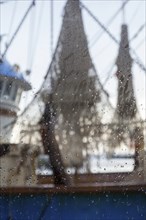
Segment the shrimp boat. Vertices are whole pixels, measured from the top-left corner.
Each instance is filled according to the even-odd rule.
[[[117,67],[116,75],[118,83],[117,107],[113,108],[110,102],[109,96],[101,82],[90,55],[82,17],[82,7],[91,13],[79,0],[67,0],[64,10],[62,26],[54,54],[50,65],[40,89],[22,113],[18,116],[20,98],[23,91],[31,90],[31,86],[25,78],[17,65],[11,66],[4,56],[0,58],[0,121],[1,125],[0,148],[0,219],[16,219],[20,220],[33,219],[71,220],[118,219],[125,220],[129,219],[144,220],[146,216],[146,154],[144,148],[144,138],[146,131],[145,121],[141,119],[138,109],[133,86],[132,65],[134,60],[131,56],[128,33],[128,28],[127,24],[122,24],[118,55],[115,63]],[[115,154],[115,149],[123,150],[126,146],[129,150],[127,154]],[[126,165],[128,160],[131,160],[131,169]],[[41,173],[45,166],[47,172]],[[135,62],[143,68],[139,61]],[[100,152],[104,152],[104,159]],[[102,166],[103,161],[107,164]],[[127,168],[126,172],[122,167]]]

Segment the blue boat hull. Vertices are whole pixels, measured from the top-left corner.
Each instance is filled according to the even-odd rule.
[[[133,192],[127,191],[129,192],[100,192],[96,193],[92,192],[84,193],[68,193],[46,194],[18,194],[0,195],[0,219],[3,220],[13,219],[14,220],[69,220],[129,220],[146,220],[146,192],[138,191]]]

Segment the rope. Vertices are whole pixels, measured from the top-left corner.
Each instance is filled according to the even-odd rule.
[[[45,81],[48,76],[48,75],[50,71],[55,58],[55,55],[59,45],[61,33],[60,34],[60,35],[58,39],[58,44],[57,42],[56,51],[55,49],[54,54],[48,70],[44,78],[44,80],[40,88],[34,96],[32,100],[26,107],[20,115],[16,117],[17,118],[13,120],[10,124],[5,126],[5,128],[9,126],[11,126],[16,122],[19,117],[23,116],[30,106],[31,106],[35,99],[41,91],[43,87]],[[104,26],[90,11],[81,3],[80,3],[81,5],[90,15],[102,28],[113,40],[115,43],[119,45],[119,43],[115,37],[107,30]],[[141,68],[143,68],[145,71],[145,67],[143,67],[143,64]],[[138,65],[140,65],[139,62]]]
[[[81,3],[80,3],[82,7],[83,8],[87,11],[90,16],[94,19],[97,24],[98,22],[98,24],[108,35],[118,46],[119,44],[119,43],[117,39],[115,38],[113,34],[111,34],[111,32],[99,21],[100,20],[96,18],[86,6]],[[139,58],[134,50],[130,48],[131,51],[135,57],[133,60],[135,61],[135,62],[140,68],[142,70],[145,72],[146,72],[146,69],[142,62],[141,62]]]
[[[15,3],[14,2],[12,13],[11,20],[9,28],[8,35],[11,36],[12,28],[13,26],[16,13],[17,5],[18,2],[16,0]]]
[[[140,47],[141,47],[144,42],[146,41],[145,36],[139,43],[136,47],[135,50],[136,50]]]
[[[16,36],[21,27],[27,16],[32,7],[35,6],[35,0],[32,0],[32,1],[31,5],[30,5],[22,19],[22,20],[18,26],[12,37],[5,50],[2,56],[3,58],[5,56],[12,43]]]
[[[115,62],[114,62],[107,74],[107,78],[105,80],[103,84],[104,87],[110,78],[115,65]]]
[[[44,3],[42,0],[41,5],[38,17],[38,23],[37,23],[35,31],[34,36],[36,36],[32,43],[32,47],[30,48],[32,48],[30,56],[29,68],[32,69],[34,58],[35,53],[36,55],[36,51],[37,47],[40,34],[39,28],[41,27],[42,18],[43,14],[43,9]]]
[[[107,127],[108,125],[108,128],[112,128],[116,126],[117,126],[117,127],[121,125],[121,122],[116,122],[112,123],[111,122],[107,123],[92,123],[91,125],[87,125],[84,127],[89,127],[94,125],[95,126],[100,127],[98,126],[103,127]],[[37,127],[37,126],[29,124],[29,130],[23,130],[23,134],[21,136],[22,138],[26,136],[27,135],[31,135],[36,132],[39,132],[40,130],[41,129]],[[139,125],[139,123],[141,127],[142,125],[145,129],[146,127],[146,121],[144,120],[140,120],[131,122],[123,121],[122,120],[122,125],[126,125],[124,126],[131,125]]]
[[[123,6],[122,11],[123,23],[125,23],[125,6],[124,8]],[[122,2],[124,1],[122,0],[121,0]]]
[[[11,0],[4,0],[6,1],[2,0],[4,1],[1,0],[0,3],[1,4],[3,4],[11,2]]]
[[[54,32],[53,28],[54,20],[53,21],[54,14],[53,1],[54,0],[50,0],[52,1],[49,3],[51,3],[50,12],[51,20],[50,18],[51,22],[51,30],[50,31],[51,35],[50,40],[51,38],[51,44],[50,42],[51,46],[50,44],[51,53],[51,57],[53,57],[53,37],[54,39],[53,32]]]
[[[43,87],[44,83],[45,82],[47,77],[48,77],[49,73],[53,71],[50,71],[52,67],[53,61],[54,63],[56,53],[59,46],[60,39],[62,34],[62,30],[59,36],[56,48],[54,52],[53,57],[50,64],[47,72],[45,76],[44,75],[44,79],[43,82],[38,90],[35,94],[32,100],[31,101],[21,113],[21,114],[16,116],[16,117],[13,121],[3,127],[5,128],[10,127],[14,125],[18,119],[19,118],[25,114],[28,109],[33,103],[36,98],[41,91]]]
[[[131,24],[134,20],[134,19],[136,16],[141,5],[141,1],[139,1],[135,11],[134,12],[129,22]]]
[[[134,40],[134,39],[138,37],[138,36],[145,27],[146,25],[146,23],[145,23],[142,25],[141,26],[131,39],[130,42]]]
[[[105,51],[108,52],[105,50],[111,46],[111,42],[107,42],[109,43],[105,46],[103,47],[102,48],[99,52],[94,55],[94,59],[101,56]]]
[[[35,30],[36,22],[35,24],[36,18],[36,10],[33,10],[30,16],[30,20],[29,23],[30,21],[29,28],[28,44],[27,57],[27,68],[30,70],[31,63],[32,51],[33,46],[34,42]]]
[[[124,1],[122,5],[110,19],[106,25],[107,26],[109,27],[113,21],[114,21],[117,16],[121,11],[122,10],[126,7],[127,3],[131,0],[125,0],[125,3]],[[105,32],[105,31],[102,30],[99,34],[96,40],[91,44],[89,48],[92,48],[97,42]]]

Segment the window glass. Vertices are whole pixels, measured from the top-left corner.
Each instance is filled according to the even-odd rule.
[[[16,99],[18,87],[16,84],[13,84],[13,86],[12,99],[14,101]]]
[[[0,79],[0,97],[2,95],[3,83],[2,79],[1,81]]]
[[[21,96],[22,92],[22,89],[20,87],[17,91],[16,100],[15,98],[16,103],[19,103],[20,101]]]
[[[145,0],[51,0],[36,0],[36,6],[26,14],[28,20],[22,28],[21,39],[16,37],[14,46],[8,52],[5,39],[0,42],[2,47],[2,55],[7,58],[10,65],[0,62],[0,79],[3,79],[2,98],[0,105],[0,136],[9,143],[10,154],[0,157],[0,189],[2,193],[0,197],[0,219],[65,219],[72,220],[76,219],[123,220],[146,220],[146,97],[145,93],[146,75],[145,50],[146,46],[146,31]],[[2,35],[7,34],[7,28],[12,26],[10,17],[14,15],[12,33],[16,28],[22,16],[35,0],[20,1],[14,0],[0,0],[1,14],[3,23],[1,33]],[[31,75],[24,73],[27,68],[31,70]],[[29,81],[31,81],[31,91],[29,91]],[[19,63],[13,66],[14,62]]]
[[[6,83],[6,84],[4,92],[4,96],[6,97],[10,97],[11,92],[12,88],[12,83],[13,82],[9,81],[7,82]]]
[[[37,159],[37,167],[36,172],[39,176],[40,174],[43,175],[52,175],[53,172],[52,172],[50,160],[48,155],[39,155],[39,157]]]

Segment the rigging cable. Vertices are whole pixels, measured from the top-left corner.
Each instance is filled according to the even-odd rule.
[[[8,38],[10,38],[12,30],[12,29],[14,22],[17,9],[17,3],[19,2],[15,1],[13,7],[12,13],[11,20],[8,33]],[[8,41],[9,41],[9,40],[8,39]]]
[[[95,53],[94,59],[101,56],[105,51],[108,47],[109,48],[110,45],[111,47],[111,43],[109,41],[108,44],[107,43],[104,47],[103,46],[101,50],[100,48],[100,50],[96,55]]]
[[[140,47],[141,47],[144,42],[146,42],[145,36],[139,43],[136,47],[135,50],[136,50]]]
[[[32,55],[32,50],[34,42],[35,30],[36,13],[36,9],[35,11],[34,8],[33,8],[29,16],[28,29],[28,43],[26,55],[26,67],[25,76],[28,81],[32,81],[30,80],[31,76],[31,71]],[[28,97],[29,97],[31,92],[27,92],[24,97],[23,99],[23,103],[25,104],[28,103]]]
[[[45,76],[44,75],[44,79],[40,87],[36,93],[35,92],[34,96],[30,102],[31,103],[28,103],[24,110],[19,114],[21,115],[17,115],[15,119],[8,124],[4,126],[5,130],[8,126],[10,130],[12,125],[13,126],[19,118],[20,118],[26,113],[29,108],[33,103],[38,96],[39,92],[40,93],[44,86],[44,82],[45,82],[50,72],[52,73],[51,69],[52,67],[52,65],[56,57],[55,56],[58,49],[61,37],[62,31],[63,30],[61,30],[57,43],[57,45],[53,54],[53,57],[50,64],[49,65],[48,71],[47,72]]]
[[[53,39],[54,35],[53,37],[54,29],[53,31],[54,23],[54,19],[53,21],[54,15],[54,11],[53,4],[53,0],[51,0],[50,5],[51,3],[50,12],[51,20],[50,18],[51,24],[51,30],[50,31],[51,35],[51,39],[50,37],[51,41],[50,43],[51,45],[50,47],[51,51],[51,59],[53,56]]]
[[[107,24],[108,27],[113,21],[114,21],[117,16],[121,11],[121,10],[125,11],[124,10],[127,4],[130,0],[125,0],[122,4],[122,5],[110,19]],[[105,32],[103,29],[102,30],[99,34],[97,38],[89,47],[91,49],[101,37]],[[102,49],[101,53],[96,54],[98,55],[101,55],[106,48],[110,46],[110,43],[109,43]],[[108,72],[109,73],[111,72],[115,65],[114,63],[111,68]],[[110,76],[107,76],[107,80],[106,78],[105,82],[106,84],[109,79],[111,75],[110,73]]]
[[[125,8],[123,6],[122,11],[123,23],[125,23]],[[122,2],[124,1],[122,0],[121,0]]]
[[[5,56],[12,43],[15,38],[23,23],[29,12],[34,5],[35,7],[35,0],[32,0],[32,2],[28,9],[27,10],[21,21],[13,35],[10,41],[6,47],[6,48],[2,56],[3,58]]]
[[[97,22],[99,26],[100,24],[100,26],[109,36],[115,43],[119,45],[119,42],[118,41],[111,33],[99,20],[99,19],[96,18],[86,6],[82,3],[80,3],[81,5],[88,13],[96,22],[96,24]],[[146,69],[142,62],[140,60],[135,51],[131,48],[130,49],[131,51],[135,57],[133,59],[138,66],[145,72],[146,72]]]
[[[35,56],[38,44],[38,40],[39,40],[40,33],[39,29],[41,26],[43,11],[44,2],[43,1],[40,3],[41,5],[38,16],[38,18],[35,26],[34,20],[35,22],[34,18],[36,18],[32,12],[32,14],[31,21],[33,21],[33,25],[31,22],[30,28],[30,39],[28,47],[28,53],[27,68],[28,68],[27,73],[29,74],[27,74],[29,78],[28,79],[30,82],[31,80],[31,72],[33,67],[34,59],[35,61]],[[28,99],[28,94],[29,96],[28,92],[26,96],[26,100],[25,105]],[[32,29],[31,27],[32,24]],[[32,35],[33,33],[33,37]],[[35,36],[35,40],[34,38]],[[30,51],[29,49],[30,47]],[[36,16],[36,13],[35,14]]]
[[[31,56],[30,63],[30,68],[32,68],[34,59],[34,57],[36,53],[35,53],[37,49],[39,37],[40,37],[40,30],[39,29],[41,26],[42,19],[44,7],[44,3],[42,0],[41,5],[38,17],[38,22],[36,26],[35,34],[36,38],[35,38],[33,43]]]
[[[117,11],[110,19],[106,25],[106,26],[110,26],[117,16],[121,11],[122,10],[126,7],[127,3],[131,0],[125,0],[122,5]],[[104,31],[103,29],[98,35],[96,39],[89,47],[90,48],[92,48],[97,42],[105,32]]]
[[[3,38],[7,36],[7,34],[1,34],[0,37],[0,45],[1,43],[3,39]],[[0,49],[1,51],[1,46]]]
[[[26,112],[29,107],[33,102],[37,96],[38,94],[41,90],[44,84],[44,83],[43,81],[42,85],[38,91],[35,95],[32,100],[26,107],[22,113],[18,116],[17,117],[16,119],[9,124],[9,126],[14,124],[18,118],[19,117],[20,117]],[[48,73],[49,73],[53,62],[55,58],[55,55],[56,51],[58,48],[60,37],[59,37],[56,49],[53,55],[53,57],[48,71],[47,72],[46,76],[44,77],[44,81],[45,81],[48,75]],[[115,36],[111,36],[113,35],[107,30],[106,29],[98,20],[99,25],[103,28],[101,29],[105,29],[105,30],[112,39],[119,45],[119,42],[113,37]],[[94,17],[90,11],[90,14],[94,19],[97,23],[97,19],[95,18]],[[85,6],[84,7],[85,9]]]
[[[140,3],[139,1],[135,11],[134,12],[129,22],[131,24],[134,20],[134,19],[136,16],[141,5],[141,1]]]
[[[106,85],[110,78],[112,74],[112,72],[115,66],[115,62],[114,62],[111,67],[107,74],[106,73],[107,77],[103,83],[103,87]]]
[[[138,37],[138,36],[145,27],[146,25],[146,23],[145,23],[142,25],[141,26],[138,30],[130,40],[130,42],[134,40],[134,39]]]
[[[11,0],[4,0],[6,1],[2,0],[4,1],[1,0],[0,3],[1,4],[9,3]]]
[[[32,10],[31,14],[30,14],[29,29],[28,43],[27,56],[27,69],[30,71],[31,71],[32,55],[32,50],[34,43],[35,30],[36,24],[36,10]],[[30,72],[29,73],[30,76]]]

